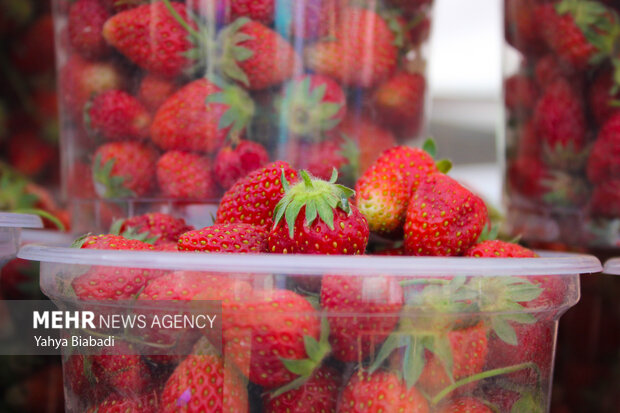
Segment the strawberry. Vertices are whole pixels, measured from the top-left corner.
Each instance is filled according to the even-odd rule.
[[[13,40],[14,43],[10,51],[10,61],[18,71],[22,73],[35,75],[48,73],[53,71],[55,62],[54,53],[54,28],[53,19],[50,14],[44,14],[31,23],[24,34],[18,39]],[[11,3],[18,3],[27,9],[29,1],[12,1]],[[5,15],[0,18],[0,27],[2,25]],[[2,6],[0,3],[0,14],[2,14]],[[0,33],[2,32],[2,28],[0,28]]]
[[[523,156],[511,161],[508,166],[507,173],[508,181],[510,188],[514,190],[518,193],[527,197],[537,200],[542,199],[543,195],[548,191],[543,182],[551,177],[550,173],[548,169],[538,158],[531,156]]]
[[[427,41],[430,37],[431,25],[431,19],[427,16],[423,16],[422,18],[418,17],[414,20],[414,24],[411,28],[411,23],[406,24],[409,28],[407,35],[411,42],[412,46],[417,47],[421,47],[423,43]]]
[[[95,152],[92,170],[97,194],[104,198],[118,198],[144,196],[150,191],[155,173],[155,163],[157,159],[157,154],[151,147],[134,142],[112,142],[100,146]]]
[[[168,79],[147,73],[141,80],[137,96],[140,101],[151,113],[155,113],[159,108],[171,95],[177,91],[178,87],[174,82]]]
[[[112,396],[95,406],[88,409],[85,413],[121,413],[125,412],[138,413],[158,413],[158,396],[156,392],[151,392],[139,397],[124,398],[117,396]]]
[[[488,213],[483,200],[446,175],[436,173],[425,179],[418,187],[409,203],[404,227],[405,237],[405,247],[408,253],[415,255],[428,255],[443,256],[460,255],[476,242],[488,220]]]
[[[159,108],[153,120],[151,127],[151,138],[159,147],[165,150],[186,150],[213,153],[221,147],[228,133],[238,136],[242,134],[254,111],[254,104],[248,95],[238,87],[221,85],[221,87],[207,79],[201,78],[186,85],[166,100]]]
[[[269,162],[269,155],[266,150],[261,144],[254,142],[245,140],[241,140],[235,145],[228,145],[223,147],[218,153],[215,159],[213,167],[213,176],[222,188],[227,189],[231,187],[237,180],[245,176],[249,173],[263,166]]]
[[[451,377],[456,381],[480,373],[484,367],[488,351],[487,328],[482,322],[473,326],[449,331],[447,337],[451,354],[451,371],[447,370],[449,364],[442,360],[443,355],[436,354],[426,349],[425,356],[426,361],[418,381],[418,386],[430,395],[435,395],[451,383]],[[435,351],[440,351],[437,347]]]
[[[343,84],[349,86],[371,87],[376,85],[391,74],[397,65],[398,50],[394,43],[395,38],[386,21],[378,14],[370,10],[350,7],[344,10],[335,34],[336,40],[321,41],[308,47],[305,52],[308,67],[315,72],[329,76]]]
[[[85,112],[85,123],[87,127],[91,131],[107,140],[139,140],[147,138],[149,134],[149,128],[151,121],[151,116],[145,107],[134,97],[123,91],[117,90],[109,90],[98,95],[86,105]]]
[[[73,354],[63,358],[63,380],[66,384],[67,390],[72,391],[75,396],[88,399],[95,403],[107,395],[108,391],[99,381],[92,372],[92,361],[90,357],[77,354]]]
[[[587,175],[590,182],[597,184],[610,180],[620,178],[620,113],[613,116],[608,120],[604,124],[599,132],[597,139],[592,147],[587,163]]]
[[[541,159],[541,146],[536,133],[533,121],[531,118],[530,120],[517,126],[517,146],[516,150],[517,154],[517,158],[532,158],[536,160]]]
[[[538,287],[542,292],[539,296],[534,299],[520,302],[525,308],[540,310],[552,310],[559,307],[564,303],[567,294],[567,283],[562,276],[552,275],[547,276],[535,276],[523,277],[524,279]]]
[[[538,97],[538,91],[533,79],[527,76],[519,74],[516,74],[505,79],[504,84],[505,106],[511,113],[516,115],[529,113],[533,109]]]
[[[398,377],[394,372],[380,371],[370,374],[363,371],[357,371],[351,378],[342,391],[338,406],[338,413],[368,413],[393,412],[426,413],[430,412],[428,402],[415,387],[408,388]]]
[[[332,346],[334,358],[346,362],[361,362],[377,351],[385,339],[394,329],[398,321],[400,311],[404,301],[402,287],[391,277],[365,277],[326,275],[322,280],[320,297],[322,306],[326,310],[330,327],[330,342]]]
[[[335,412],[338,398],[340,379],[337,371],[329,367],[324,366],[315,371],[311,377],[301,386],[276,396],[267,394],[264,398],[264,408],[266,413],[302,413],[307,411],[309,404],[315,411],[328,412]]]
[[[289,32],[293,37],[307,39],[311,39],[325,37],[336,31],[342,8],[348,6],[349,0],[308,0],[301,2],[292,2],[292,14],[293,18],[290,24]]]
[[[96,60],[104,57],[109,53],[110,49],[104,38],[102,33],[104,24],[109,17],[109,13],[99,0],[79,0],[71,4],[68,15],[68,26],[69,36],[72,47],[84,57],[88,59]]]
[[[557,166],[561,166],[570,161],[582,151],[586,142],[585,117],[581,99],[566,80],[560,79],[548,86],[534,108],[534,125],[536,133],[541,141],[548,163]]]
[[[385,151],[365,173],[361,176],[356,185],[356,205],[368,220],[370,230],[385,236],[399,236],[402,230],[409,200],[420,184],[425,178],[438,171],[432,156],[424,150],[405,146],[398,146]]]
[[[275,13],[275,0],[228,0],[229,3],[231,19],[234,20],[241,17],[246,17],[250,19],[261,23],[265,25],[269,25],[273,22]]]
[[[180,300],[184,301],[191,300],[219,300],[225,303],[238,297],[245,298],[246,295],[251,294],[251,289],[250,285],[243,281],[238,281],[225,276],[210,274],[202,272],[182,271],[175,271],[151,280],[140,294],[138,300]]]
[[[137,7],[139,5],[143,4],[147,2],[147,0],[100,0],[109,10],[115,13]]]
[[[32,299],[36,299],[40,298],[39,276],[38,275],[39,269],[35,262],[14,258],[7,262],[3,258],[2,263],[3,267],[0,271],[0,288],[2,299],[7,300]]]
[[[237,367],[253,382],[269,390],[286,384],[296,379],[307,380],[330,350],[325,329],[326,323],[322,327],[316,311],[305,298],[291,291],[275,289],[256,291],[243,301],[229,303],[224,307],[223,330],[223,342],[226,359],[234,361]]]
[[[103,234],[101,235],[89,235],[79,238],[74,242],[73,247],[85,249],[119,250],[152,250],[154,249],[152,245],[137,239],[129,239],[124,237],[124,236],[112,234]]]
[[[537,0],[505,0],[504,6],[505,40],[510,44],[527,55],[538,55],[542,53],[547,49],[542,38],[541,29],[542,26],[538,26],[536,7],[540,2]]]
[[[100,355],[91,356],[92,366],[92,371],[98,382],[106,384],[119,393],[130,396],[141,394],[147,387],[150,383],[151,379],[148,367],[139,355],[131,354],[135,352],[130,349],[123,341],[115,345],[113,350],[103,349]]]
[[[334,134],[338,138],[344,138],[352,141],[356,150],[345,152],[350,166],[352,176],[355,179],[367,170],[376,159],[386,150],[396,145],[396,137],[388,130],[383,128],[368,120],[363,116],[359,116],[349,113],[338,127]]]
[[[218,37],[218,42],[222,50],[221,69],[226,76],[240,83],[250,90],[260,90],[279,85],[291,77],[298,70],[302,67],[301,61],[298,55],[291,45],[277,32],[256,21],[245,18],[239,18],[225,28]]]
[[[178,244],[178,251],[184,251],[217,252],[243,253],[256,253],[267,252],[267,233],[264,229],[247,224],[218,224],[198,230],[186,232],[180,236]]]
[[[487,240],[472,246],[464,254],[465,256],[474,257],[487,257],[510,258],[531,258],[539,256],[536,253],[529,249],[514,243],[506,242],[499,240]]]
[[[408,138],[416,137],[421,130],[424,114],[426,84],[425,77],[417,73],[412,73],[400,72],[395,74],[387,80],[378,86],[373,95],[373,104],[379,117],[380,123],[401,135]]]
[[[352,141],[339,138],[335,138],[316,142],[306,141],[299,139],[290,140],[286,148],[287,158],[293,165],[297,169],[304,169],[314,176],[325,180],[329,179],[335,167],[339,171],[343,171],[346,176],[342,178],[348,179],[349,160],[347,156],[349,152],[353,152],[357,150],[356,145]]]
[[[273,224],[273,212],[276,206],[284,195],[284,187],[281,179],[283,171],[288,180],[296,180],[298,174],[286,162],[278,161],[256,170],[236,182],[224,195],[221,200],[217,215],[216,223],[244,223],[266,228],[270,228]]]
[[[616,23],[609,10],[597,3],[571,0],[563,0],[556,4],[544,4],[537,7],[535,11],[537,21],[546,44],[561,60],[580,70],[585,69],[598,54],[607,55],[611,54],[613,46],[612,34],[609,28]]]
[[[146,234],[147,237],[157,237],[155,244],[156,246],[164,244],[168,242],[172,242],[176,244],[181,234],[193,230],[192,226],[187,225],[183,218],[176,218],[168,214],[154,212],[128,218],[120,222],[119,232],[122,234],[129,231],[139,234]]]
[[[568,78],[574,75],[573,70],[563,64],[552,54],[547,54],[539,59],[536,63],[534,70],[535,81],[539,88],[544,89],[555,81],[561,78]]]
[[[615,179],[598,184],[594,187],[589,204],[590,212],[593,216],[615,218],[620,216],[620,179]]]
[[[471,397],[462,397],[460,398],[452,399],[441,404],[436,411],[438,413],[493,413],[494,411],[489,407],[481,401],[475,398]]]
[[[269,251],[277,253],[332,254],[358,255],[364,253],[368,242],[369,234],[368,224],[365,218],[354,205],[349,204],[348,198],[354,194],[352,190],[341,185],[336,185],[337,173],[335,172],[329,182],[316,178],[312,178],[303,169],[300,173],[302,180],[290,188],[284,174],[282,178],[285,190],[284,196],[277,205],[274,211],[274,225],[269,234]]]
[[[57,148],[47,142],[40,139],[35,130],[25,130],[11,134],[11,138],[6,146],[6,154],[10,163],[15,169],[24,174],[31,177],[36,177],[49,170],[52,165],[53,160],[58,158]]]
[[[320,75],[304,75],[291,80],[284,88],[283,96],[279,105],[279,109],[281,118],[290,132],[297,136],[307,136],[319,141],[322,137],[322,133],[331,130],[341,122],[346,113],[346,97],[341,87],[331,78]]]
[[[104,62],[90,62],[83,59],[78,55],[72,55],[60,70],[59,81],[60,99],[69,110],[71,115],[81,120],[85,103],[90,99],[92,95],[115,89],[122,89],[125,82],[124,76],[113,64]]]
[[[188,18],[185,5],[167,0],[139,6],[116,14],[106,21],[103,27],[103,36],[106,41],[139,67],[155,74],[170,78],[178,76],[191,68],[193,61],[188,57],[195,48],[197,26],[195,22]]]
[[[210,199],[216,196],[216,187],[211,177],[211,166],[208,158],[191,153],[176,151],[170,151],[162,155],[157,162],[156,168],[157,180],[162,193],[166,196],[179,199],[197,199],[205,200]]]
[[[177,412],[236,412],[241,413],[248,412],[248,395],[245,386],[235,371],[230,368],[218,355],[191,355],[178,365],[166,383],[160,397],[160,413]]]
[[[615,89],[614,80],[611,71],[607,70],[603,70],[598,73],[590,86],[588,100],[590,109],[596,121],[600,125],[604,125],[607,120],[620,112],[620,110],[616,105],[620,97],[620,93]]]

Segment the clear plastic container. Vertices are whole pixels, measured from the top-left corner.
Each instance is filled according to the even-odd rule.
[[[604,272],[607,274],[620,275],[620,258],[615,258],[607,261],[606,262],[604,268]]]
[[[204,225],[222,193],[239,177],[267,161],[283,160],[320,176],[329,177],[333,167],[340,169],[343,181],[352,181],[385,149],[399,143],[410,143],[424,134],[428,100],[426,72],[432,0],[376,0],[359,2],[348,0],[321,0],[238,2],[204,0],[117,2],[106,0],[54,1],[60,97],[63,181],[73,208],[73,232],[107,228],[112,218],[157,210],[172,211],[191,220],[198,215]]]
[[[24,228],[42,228],[43,224],[40,218],[34,215],[0,212],[0,266],[1,266],[16,255],[20,245],[21,229]]]
[[[620,138],[618,100],[617,51],[611,46],[617,43],[620,24],[617,2],[576,0],[572,2],[524,0],[505,0],[505,71],[504,84],[506,159],[505,183],[509,232],[537,248],[586,251],[602,256],[617,255],[620,238],[620,173],[618,167],[620,152]]]
[[[142,365],[150,374],[134,388],[113,383],[105,368],[90,376],[85,366],[102,364],[98,356],[65,356],[64,369],[68,412],[87,411],[113,402],[158,404],[161,411],[196,411],[210,400],[221,407],[221,396],[209,399],[212,389],[190,384],[204,383],[213,377],[194,376],[193,363],[203,363],[199,370],[216,365],[225,367],[214,380],[224,379],[224,395],[237,394],[223,403],[232,411],[271,412],[276,404],[294,406],[313,394],[313,407],[323,406],[326,411],[347,411],[347,404],[386,403],[392,408],[399,402],[406,412],[429,412],[467,396],[495,406],[499,412],[511,412],[511,405],[518,402],[525,411],[548,411],[558,319],[579,300],[579,274],[600,272],[600,262],[593,256],[548,253],[537,259],[433,258],[361,256],[355,257],[332,256],[246,255],[241,259],[235,255],[87,250],[29,245],[20,250],[20,258],[41,261],[41,289],[60,307],[94,308],[105,305],[106,311],[130,310],[164,288],[166,298],[222,299],[222,356],[202,353],[205,339],[186,331],[175,336],[200,341],[188,357],[154,357],[145,351],[141,356],[110,356],[123,367]],[[147,286],[134,285],[141,298],[129,301],[80,301],[91,296],[82,288],[93,274],[113,274],[112,279],[131,273],[152,279]],[[300,370],[282,361],[281,355],[290,360],[308,359]],[[384,383],[377,388],[360,383],[360,374],[370,381]],[[311,383],[290,382],[311,371]],[[269,398],[275,388],[285,392],[274,400]],[[134,293],[127,291],[116,297],[131,298]],[[310,393],[314,385],[321,393]]]

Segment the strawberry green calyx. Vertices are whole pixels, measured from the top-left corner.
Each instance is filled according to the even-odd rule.
[[[436,144],[433,138],[428,138],[423,144],[422,149],[430,155],[434,159],[436,159],[437,153],[437,149]],[[451,161],[447,159],[441,159],[436,162],[436,166],[439,172],[446,174],[451,170],[453,165]]]
[[[313,87],[310,76],[305,76],[301,82],[293,81],[286,86],[283,99],[277,104],[281,109],[281,115],[287,124],[290,131],[297,135],[306,136],[322,132],[331,130],[341,122],[342,118],[337,116],[343,108],[345,104],[326,101],[327,84],[321,84]]]
[[[255,106],[254,102],[248,93],[243,89],[237,86],[226,83],[220,79],[212,76],[208,79],[218,86],[222,91],[209,95],[206,99],[205,103],[219,103],[227,105],[229,108],[222,116],[219,121],[218,128],[223,129],[230,128],[229,135],[236,141],[253,118],[255,111]]]
[[[115,162],[114,158],[110,159],[104,164],[101,163],[101,154],[96,156],[93,168],[93,180],[97,193],[104,198],[115,198],[134,197],[136,194],[131,190],[125,187],[124,184],[127,178],[120,176],[113,176],[112,172]]]
[[[220,66],[223,73],[230,78],[239,82],[248,88],[250,85],[250,81],[247,75],[237,63],[250,59],[254,55],[253,51],[238,44],[253,39],[253,37],[240,31],[251,20],[245,17],[241,17],[236,20],[224,29],[223,29],[218,37],[218,44],[221,48],[220,53]]]
[[[338,172],[334,168],[330,181],[325,181],[317,178],[313,178],[304,170],[300,171],[301,181],[291,187],[282,171],[282,183],[286,193],[274,210],[274,229],[284,217],[289,229],[289,237],[293,239],[296,220],[302,208],[305,207],[305,225],[310,226],[318,216],[332,231],[334,227],[334,209],[338,208],[348,214],[352,214],[348,199],[355,194],[354,190],[335,183],[338,177]]]
[[[127,239],[136,240],[141,241],[148,244],[154,245],[155,243],[160,237],[159,235],[152,236],[148,231],[138,233],[134,227],[129,227],[121,232],[121,229],[125,223],[126,219],[117,219],[111,224],[109,234],[119,235]]]
[[[323,360],[330,354],[332,349],[329,343],[329,324],[325,316],[321,320],[321,328],[319,342],[314,337],[308,336],[304,336],[304,345],[308,359],[294,360],[284,358],[280,359],[289,371],[300,376],[287,384],[277,389],[269,395],[273,398],[275,398],[289,391],[301,387],[313,374],[322,364]]]

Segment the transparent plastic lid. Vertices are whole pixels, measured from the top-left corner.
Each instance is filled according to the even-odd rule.
[[[69,246],[74,242],[75,237],[68,233],[61,232],[56,230],[28,229],[24,229],[21,234],[21,242],[23,245],[28,244],[43,244],[53,246]]]
[[[604,268],[604,273],[608,274],[619,275],[620,275],[620,258],[614,258],[607,261],[606,262]]]
[[[560,253],[541,253],[541,258],[489,258],[366,256],[333,256],[264,254],[250,255],[192,253],[94,250],[34,245],[26,245],[19,251],[18,258],[71,265],[101,265],[121,267],[203,271],[226,273],[283,274],[306,275],[323,274],[379,275],[410,276],[486,276],[583,274],[600,272],[603,266],[595,256]]]
[[[0,212],[0,227],[6,227],[13,228],[17,227],[24,228],[43,228],[43,224],[40,218],[35,215],[14,213]]]

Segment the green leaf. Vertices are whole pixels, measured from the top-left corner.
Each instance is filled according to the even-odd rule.
[[[447,374],[451,381],[453,381],[452,375],[453,365],[453,356],[452,351],[449,340],[446,335],[442,337],[435,338],[432,343],[432,347],[431,351],[438,357],[445,369]]]
[[[410,336],[397,333],[393,333],[387,337],[369,368],[369,373],[371,374],[375,372],[393,352],[395,350],[404,346],[406,346],[412,341]]]
[[[219,121],[218,128],[219,130],[225,129],[231,126],[235,121],[235,115],[232,111],[228,110],[221,117]]]
[[[305,349],[307,354],[309,358],[315,362],[320,362],[322,358],[316,359],[317,355],[321,353],[321,347],[318,341],[313,337],[307,335],[303,337]]]
[[[516,346],[518,342],[516,333],[513,327],[505,320],[502,317],[496,316],[491,318],[491,322],[493,330],[500,339],[505,342],[511,345]]]
[[[80,249],[83,245],[86,240],[92,233],[88,233],[84,234],[79,237],[72,243],[71,248],[75,248]]]
[[[521,284],[515,284],[508,289],[506,293],[507,298],[515,302],[528,302],[533,300],[539,297],[542,292],[541,288],[535,285]]]
[[[234,57],[236,61],[244,61],[250,58],[254,55],[253,51],[247,48],[238,46],[236,46],[232,48],[232,52]]]
[[[526,313],[512,313],[510,314],[504,314],[496,316],[504,319],[504,320],[516,322],[522,324],[535,324],[538,320],[532,314]]]
[[[438,161],[436,164],[437,169],[441,172],[445,174],[449,172],[452,168],[452,166],[453,166],[451,161],[446,159],[445,159]]]
[[[403,361],[404,377],[408,389],[411,389],[417,382],[423,370],[425,364],[424,351],[424,345],[420,337],[415,336],[411,338],[411,342],[406,350],[405,356]]]
[[[316,204],[314,200],[309,200],[307,204],[306,203],[305,217],[307,225],[310,226],[312,222],[316,219],[317,215],[317,211]]]
[[[434,139],[430,138],[428,138],[424,143],[422,147],[422,149],[426,152],[433,158],[435,158],[437,153],[437,148]]]
[[[118,219],[114,221],[110,227],[109,233],[111,234],[120,235],[120,231],[125,221],[125,219]]]
[[[334,229],[334,222],[333,207],[329,207],[331,206],[325,202],[317,201],[317,211],[319,216],[324,223],[332,230]]]
[[[294,237],[294,230],[296,221],[298,216],[301,209],[304,205],[303,200],[297,199],[293,199],[286,209],[285,214],[285,220],[288,226],[289,230],[289,235],[292,240]]]
[[[316,363],[310,359],[294,360],[282,358],[281,360],[285,366],[290,372],[295,374],[301,376],[307,377],[311,375],[314,370],[316,366]]]

